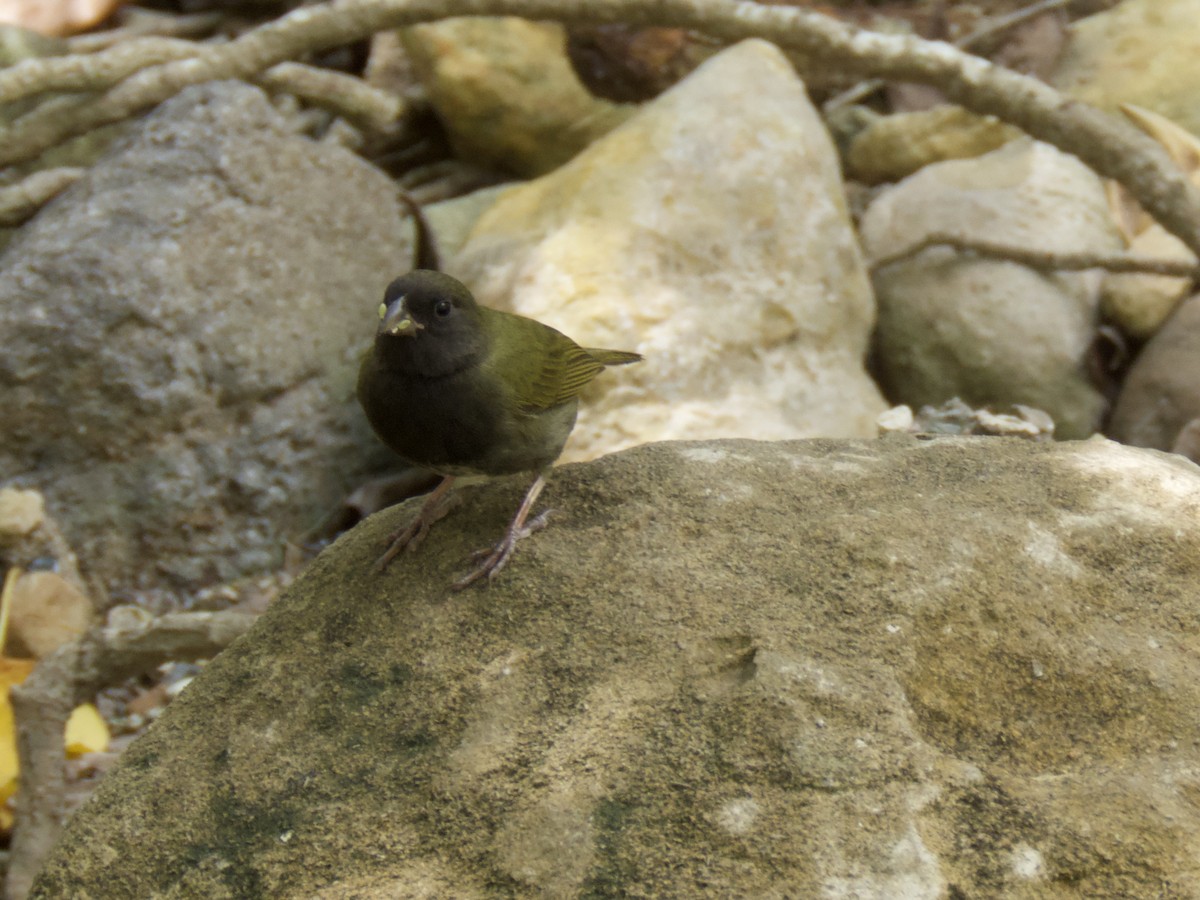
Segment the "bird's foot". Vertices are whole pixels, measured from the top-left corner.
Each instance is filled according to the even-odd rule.
[[[453,590],[461,590],[486,576],[489,583],[496,577],[506,565],[514,550],[517,542],[544,528],[549,520],[553,510],[546,510],[526,523],[510,525],[501,541],[492,548],[482,549],[472,556],[477,565],[470,573],[452,585]]]
[[[387,548],[376,564],[377,571],[383,572],[391,561],[404,549],[415,550],[425,538],[432,525],[447,515],[454,505],[453,499],[448,494],[453,478],[447,476],[428,497],[416,516],[406,527],[389,535],[387,539]]]

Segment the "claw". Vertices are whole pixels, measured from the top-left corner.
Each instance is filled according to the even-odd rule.
[[[383,572],[391,561],[404,549],[415,550],[425,538],[431,526],[445,516],[452,507],[448,493],[455,479],[454,476],[445,476],[439,485],[429,494],[417,515],[406,527],[388,536],[387,541],[388,547],[376,563],[376,571]]]
[[[489,582],[497,576],[507,563],[518,541],[545,527],[552,511],[547,509],[526,523],[529,512],[545,484],[544,476],[540,474],[528,490],[515,516],[506,530],[503,538],[493,548],[476,551],[471,560],[479,564],[464,577],[452,585],[453,590],[461,590],[486,576]]]

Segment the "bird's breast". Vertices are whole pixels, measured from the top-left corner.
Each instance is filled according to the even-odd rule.
[[[575,420],[575,402],[534,414],[508,408],[512,401],[473,370],[432,379],[387,369],[369,355],[360,372],[358,396],[369,422],[384,443],[409,463],[445,474],[507,474],[544,469],[558,456]]]

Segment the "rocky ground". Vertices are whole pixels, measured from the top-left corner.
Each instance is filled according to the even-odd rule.
[[[428,896],[458,884],[464,893],[954,896],[1128,896],[1154,885],[1190,897],[1192,740],[1186,718],[1194,467],[1200,456],[1196,304],[1188,277],[1055,267],[1054,255],[1110,256],[1125,249],[1186,262],[1192,253],[1077,158],[909,85],[839,101],[859,77],[755,39],[725,47],[670,28],[629,37],[514,19],[456,19],[377,37],[364,64],[335,60],[406,108],[403,146],[306,106],[268,81],[215,80],[185,88],[143,116],[49,153],[84,154],[73,183],[12,234],[0,260],[0,377],[7,408],[0,473],[0,559],[15,578],[14,639],[39,658],[106,617],[195,609],[269,610],[251,634],[200,675],[80,815],[40,890],[66,896],[117,876],[140,897],[177,882],[204,896]],[[353,400],[357,361],[371,340],[383,287],[413,261],[412,224],[395,189],[398,181],[424,200],[446,267],[487,304],[544,320],[586,345],[636,349],[646,361],[590,388],[563,461],[606,460],[555,474],[544,500],[558,512],[491,589],[449,598],[443,590],[469,551],[493,538],[515,483],[480,490],[402,570],[373,579],[361,565],[397,513],[376,517],[308,564],[330,538],[384,504],[397,468]],[[1111,113],[1123,105],[1193,173],[1200,158],[1196,0],[1128,0],[1049,10],[974,47]],[[1025,4],[844,4],[842,19],[957,40]],[[100,698],[110,721],[137,729],[199,671],[187,665]],[[1022,434],[1030,441],[874,439],[883,431]],[[944,236],[1013,247],[1009,256],[922,241]],[[296,882],[295,853],[317,863]]]

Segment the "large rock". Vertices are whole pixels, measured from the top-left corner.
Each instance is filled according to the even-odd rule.
[[[838,160],[829,136],[789,63],[772,44],[749,40],[720,53],[556,172],[507,191],[485,212],[449,268],[472,286],[482,301],[545,321],[586,345],[640,350],[646,358],[591,403],[585,403],[565,459],[590,458],[598,449],[664,439],[726,437],[872,436],[883,402],[863,363],[874,315],[873,297],[844,198]]]
[[[357,354],[371,339],[377,302],[389,279],[409,266],[408,229],[388,178],[348,152],[290,133],[260,90],[233,82],[190,88],[155,112],[132,138],[28,224],[0,261],[0,381],[5,395],[5,436],[0,448],[0,472],[41,489],[89,571],[121,590],[152,586],[184,588],[274,566],[285,538],[305,532],[363,475],[387,458],[352,400]]]
[[[413,504],[377,515],[329,548],[247,634],[208,667],[130,751],[74,820],[35,885],[35,897],[379,898],[532,896],[779,897],[1128,897],[1200,895],[1195,858],[1200,835],[1200,662],[1194,653],[1200,549],[1200,469],[1180,458],[1100,441],[1058,444],[972,438],[680,443],[647,446],[555,472],[545,497],[559,510],[550,528],[528,540],[493,587],[450,593],[469,551],[496,537],[525,486],[520,478],[468,492],[467,503],[438,525],[422,548],[380,575],[371,566],[388,531],[413,513]]]
[[[1096,430],[1106,406],[1103,396],[1091,383],[1086,360],[1097,326],[1099,276],[1096,272],[1048,273],[1017,263],[935,247],[876,269],[874,281],[879,304],[877,355],[882,384],[893,400],[915,407],[936,405],[958,396],[973,406],[1024,404],[1042,409],[1055,420],[1060,437],[1084,437]],[[1031,249],[1062,252],[1111,251],[1121,248],[1100,180],[1076,159],[1040,143],[1023,139],[980,157],[931,165],[877,197],[862,219],[862,234],[870,256],[877,260],[897,255],[936,234]]]
[[[1200,95],[1194,87],[1200,80],[1200,0],[1124,0],[1111,9],[1083,19],[1073,24],[1066,50],[1051,80],[1056,86],[1077,98],[1114,112],[1121,103],[1132,103],[1160,113],[1195,133],[1200,133]]]

